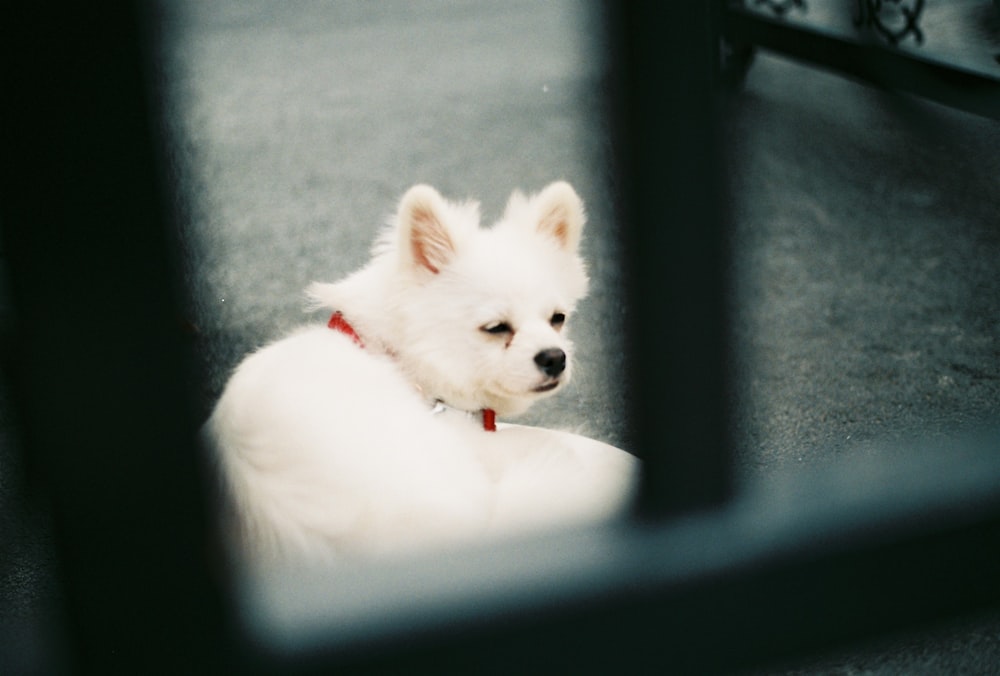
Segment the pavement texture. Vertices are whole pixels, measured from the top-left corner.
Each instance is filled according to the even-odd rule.
[[[499,215],[511,189],[534,191],[559,178],[572,182],[587,204],[589,220],[584,240],[593,288],[570,325],[577,346],[578,374],[568,391],[534,408],[521,422],[577,431],[617,445],[627,437],[624,420],[622,259],[613,214],[614,189],[601,85],[602,64],[591,17],[573,2],[248,2],[180,2],[164,29],[168,40],[163,70],[192,301],[189,315],[202,355],[202,407],[206,415],[232,369],[246,353],[304,322],[322,320],[303,311],[302,289],[313,280],[334,281],[364,263],[372,240],[408,186],[428,182],[450,197],[479,199],[487,222]],[[997,424],[1000,406],[1000,124],[876,90],[775,57],[758,56],[742,87],[732,94],[725,125],[733,197],[735,327],[740,353],[736,462],[742,478],[881,453],[904,454],[909,443]],[[5,617],[0,634],[0,673],[30,672],[53,662],[45,653],[56,632],[59,600],[44,508],[30,496],[9,418],[0,410],[4,453],[0,458],[0,509],[7,557],[0,567],[0,601]],[[992,615],[761,672],[799,674],[990,674],[1000,668],[1000,618]],[[998,20],[991,2],[928,2],[924,47],[936,56],[1000,75]],[[844,23],[844,19],[811,7],[791,20]]]

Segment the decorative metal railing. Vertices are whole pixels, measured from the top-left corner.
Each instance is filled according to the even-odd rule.
[[[911,36],[918,45],[924,42],[924,34],[920,26],[920,20],[925,8],[925,0],[855,0],[856,10],[853,22],[856,27],[872,29],[877,34],[894,46]],[[766,9],[778,16],[785,16],[791,9],[806,12],[808,8],[804,0],[752,0],[752,7]],[[746,0],[739,0],[741,5],[746,5]]]
[[[754,0],[754,5],[758,7],[763,6],[771,10],[776,14],[783,15],[790,9],[794,8],[806,10],[805,0]]]
[[[854,20],[855,26],[872,28],[891,44],[895,45],[912,35],[917,44],[923,44],[924,36],[918,22],[924,9],[924,0],[857,0],[857,14]]]
[[[810,9],[805,0],[718,0],[722,9],[722,79],[730,84],[740,82],[752,64],[754,51],[762,48],[872,82],[878,86],[909,93],[973,113],[1000,120],[1000,69],[992,66],[1000,63],[1000,53],[989,53],[989,59],[974,58],[979,64],[953,62],[939,54],[920,54],[912,49],[896,49],[906,43],[922,47],[927,39],[922,23],[928,16],[926,0],[854,0],[853,9],[846,7],[850,22],[863,38],[832,26],[844,26],[844,19],[830,16],[830,10],[815,10],[816,20],[811,20]],[[999,0],[992,9],[1000,22]],[[988,45],[983,50],[993,52]]]

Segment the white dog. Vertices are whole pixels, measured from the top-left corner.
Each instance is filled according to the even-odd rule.
[[[487,533],[501,533],[612,514],[627,499],[635,474],[635,462],[628,454],[583,437],[514,425],[495,430],[494,416],[513,416],[565,386],[573,369],[564,324],[589,284],[578,250],[584,219],[583,204],[569,184],[558,182],[529,199],[515,192],[502,219],[490,229],[480,229],[477,203],[451,204],[429,186],[414,186],[404,195],[391,228],[377,243],[371,263],[337,284],[314,284],[308,291],[315,305],[335,311],[328,324],[305,328],[249,356],[233,374],[206,428],[224,477],[241,543],[251,554],[328,560],[353,555],[395,551]]]

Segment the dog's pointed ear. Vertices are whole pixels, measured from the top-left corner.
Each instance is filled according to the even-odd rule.
[[[422,269],[437,275],[452,259],[456,251],[454,234],[447,223],[448,205],[442,196],[432,187],[425,185],[416,185],[408,190],[401,200],[397,220],[400,251],[404,263],[414,269]]]
[[[586,217],[582,201],[570,184],[560,181],[551,184],[534,198],[538,216],[537,228],[538,232],[555,238],[564,250],[575,253],[579,246]]]

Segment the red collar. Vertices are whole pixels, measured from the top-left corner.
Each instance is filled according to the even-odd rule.
[[[363,341],[350,324],[343,316],[341,312],[338,311],[333,314],[328,322],[328,328],[336,330],[350,337],[356,345],[363,349],[365,347]]]
[[[343,316],[341,312],[335,311],[328,322],[328,328],[338,331],[351,338],[354,343],[364,350],[365,345],[363,341],[351,325]],[[495,420],[496,415],[494,410],[486,408],[481,410],[484,431],[495,432],[497,428]]]
[[[494,432],[497,430],[496,425],[496,414],[494,410],[486,408],[481,410],[484,431]]]

